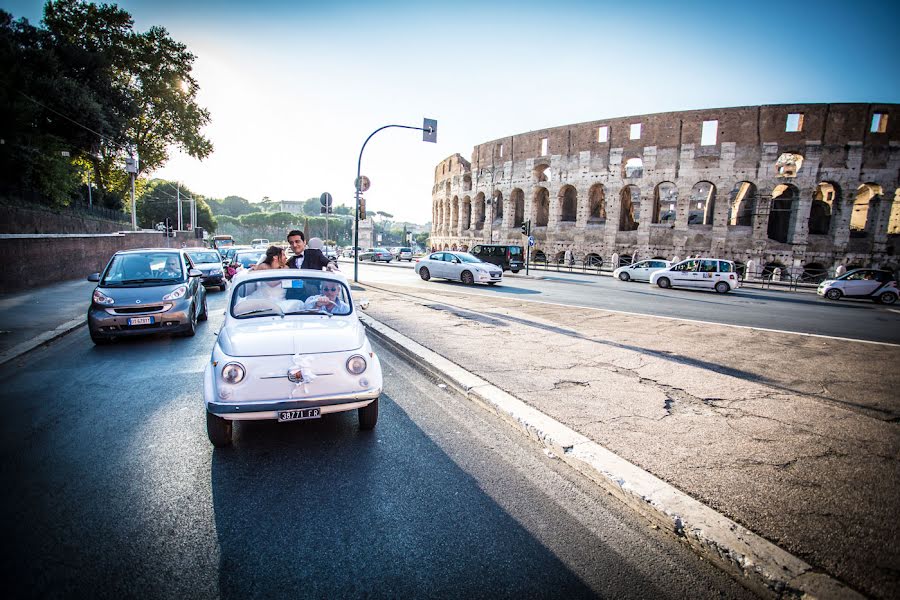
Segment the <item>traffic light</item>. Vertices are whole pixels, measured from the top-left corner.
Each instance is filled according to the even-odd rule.
[[[529,220],[523,221],[521,225],[521,233],[526,236],[530,235],[530,227],[531,229],[530,218]]]
[[[364,197],[360,196],[359,199],[359,220],[366,220],[366,212],[365,201]]]
[[[173,237],[173,230],[171,224],[171,219],[168,217],[166,217],[164,223],[164,227],[165,235],[168,237]]]

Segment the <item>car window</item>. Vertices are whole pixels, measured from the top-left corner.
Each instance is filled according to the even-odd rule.
[[[430,260],[438,261],[442,261],[443,259],[443,253],[433,253],[427,258]]]
[[[456,255],[462,262],[467,263],[480,263],[484,262],[478,257],[466,252],[461,252]]]
[[[115,254],[111,260],[104,273],[100,284],[106,286],[119,286],[128,287],[162,285],[183,281],[184,277],[184,270],[178,254],[173,252],[149,252],[141,253]]]
[[[509,250],[510,255],[518,255],[522,254],[522,250],[520,247],[516,246],[511,246],[510,245]]]
[[[713,273],[717,272],[718,266],[718,261],[714,260],[701,260],[699,266],[699,271]]]
[[[726,261],[719,261],[719,266],[720,272],[729,273],[733,271],[733,263]]]
[[[640,261],[642,262],[635,263],[630,266],[633,268],[647,268],[649,264],[645,261]]]
[[[310,315],[321,314],[344,315],[350,314],[352,308],[349,291],[343,283],[336,280],[313,277],[273,276],[268,278],[239,282],[232,293],[231,315],[237,318],[265,317],[275,315]]]
[[[699,261],[695,260],[686,260],[672,267],[672,271],[696,271]]]
[[[191,252],[187,254],[192,260],[193,264],[212,263],[220,262],[220,257],[217,253],[211,252]]]
[[[857,271],[847,275],[845,279],[848,280],[862,280],[866,278],[865,275],[870,272],[866,271]]]
[[[264,253],[260,252],[256,252],[246,253],[237,253],[235,260],[241,264],[244,268],[248,268],[251,266],[256,265]]]

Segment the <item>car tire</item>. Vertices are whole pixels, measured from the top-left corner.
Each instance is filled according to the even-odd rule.
[[[223,284],[219,286],[220,291],[226,291],[227,287],[227,284]]]
[[[657,285],[661,288],[666,289],[671,288],[671,281],[666,277],[660,277],[657,281]]]
[[[217,448],[230,446],[232,442],[233,425],[231,421],[220,417],[207,411],[207,431],[210,442]]]
[[[630,281],[631,278],[627,272],[621,272],[618,277],[621,281],[626,282]]]
[[[207,321],[208,317],[208,310],[207,299],[204,297],[202,310],[198,317],[198,321]]]
[[[428,281],[431,277],[430,272],[427,267],[422,267],[419,272],[420,277],[424,281]]]
[[[179,334],[183,337],[194,337],[196,333],[197,318],[192,309],[191,314],[189,319],[188,328]]]
[[[514,274],[519,272],[521,270],[517,269],[512,269],[512,273],[514,273]]]
[[[897,293],[889,292],[885,292],[876,297],[876,302],[887,305],[892,305],[896,303],[898,299]]]
[[[91,330],[90,335],[92,342],[96,345],[107,345],[111,343],[113,339],[97,335]]]
[[[726,293],[730,291],[730,286],[725,281],[720,281],[715,284],[714,288],[716,292],[722,294]]]
[[[825,297],[830,300],[837,301],[835,300],[840,300],[843,294],[840,290],[835,288],[831,288],[825,293]]]
[[[462,283],[466,285],[474,285],[474,277],[472,273],[468,271],[462,271],[460,278]]]
[[[377,398],[367,406],[357,409],[360,430],[371,430],[376,426],[378,418],[378,407],[379,401]]]

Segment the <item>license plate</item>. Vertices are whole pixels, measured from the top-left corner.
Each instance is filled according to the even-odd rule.
[[[139,317],[129,318],[127,322],[128,326],[137,325],[146,325],[154,323],[154,318],[149,316],[145,317]]]
[[[320,408],[306,408],[308,409],[303,409],[284,411],[280,411],[278,414],[278,421],[282,422],[298,420],[313,419],[320,418]]]

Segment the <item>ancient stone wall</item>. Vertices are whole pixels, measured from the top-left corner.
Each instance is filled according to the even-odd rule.
[[[433,191],[432,247],[465,248],[488,241],[525,244],[519,228],[523,219],[531,219],[537,250],[552,260],[571,250],[579,260],[592,255],[608,261],[613,254],[634,258],[710,255],[758,265],[777,265],[800,271],[807,267],[831,269],[840,264],[896,267],[900,224],[900,112],[897,104],[797,104],[697,110],[606,119],[519,134],[476,145],[470,162],[456,154],[436,165]]]

